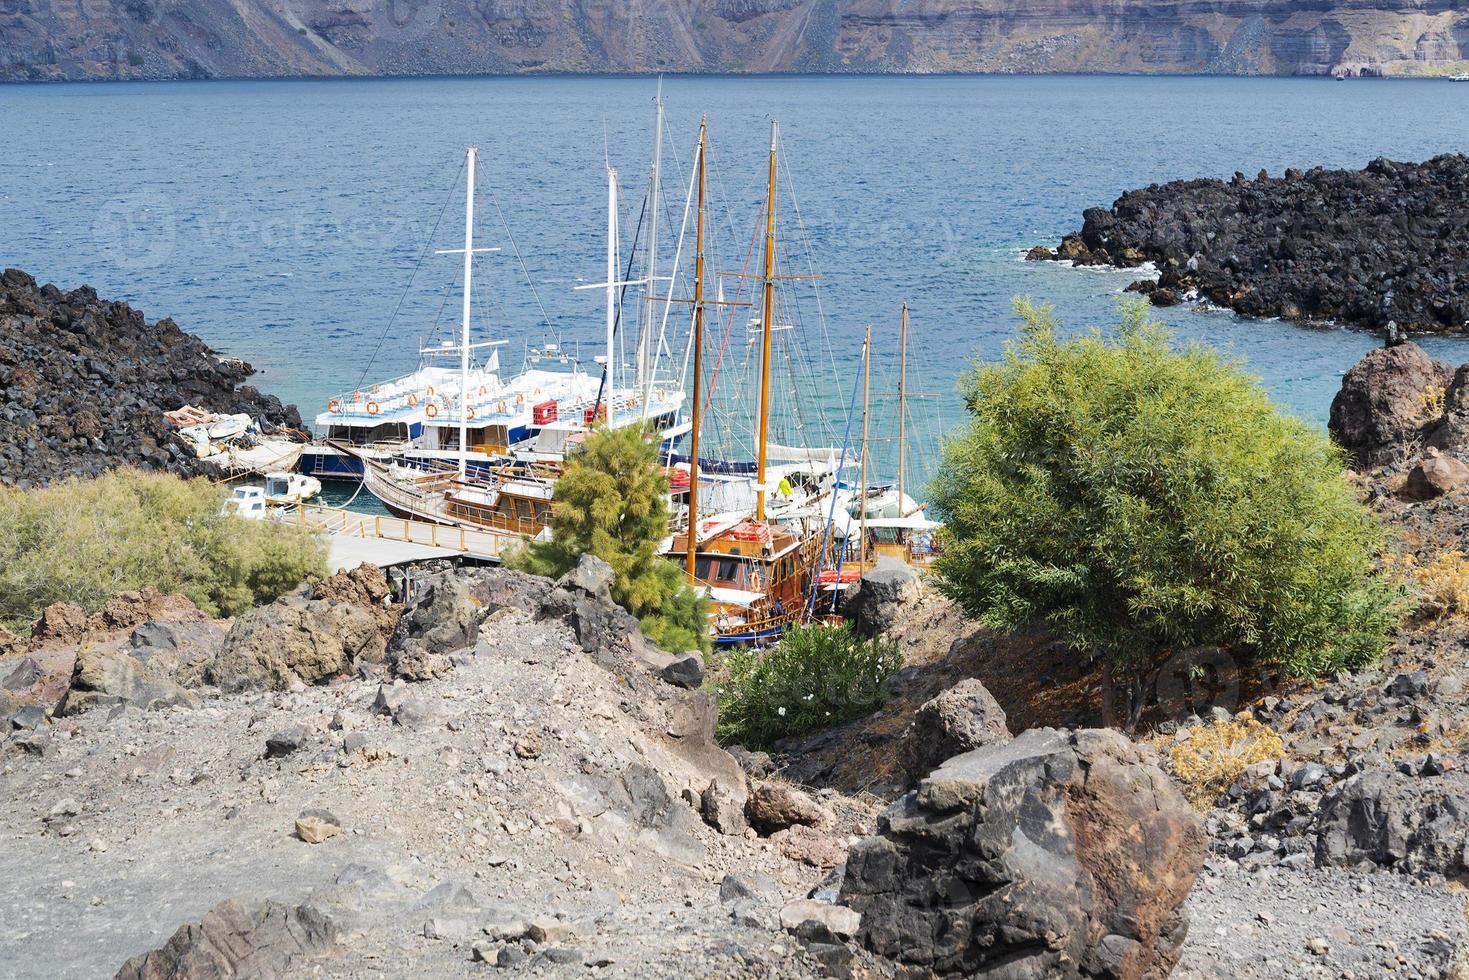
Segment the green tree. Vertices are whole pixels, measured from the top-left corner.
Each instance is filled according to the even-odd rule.
[[[149,587],[183,593],[209,614],[234,615],[326,574],[326,547],[319,535],[293,526],[245,519],[223,513],[228,490],[204,480],[185,480],[169,475],[122,469],[88,480],[75,479],[37,490],[0,489],[0,624],[20,626],[32,621],[47,604],[67,600],[94,612],[114,593]]]
[[[655,446],[642,426],[593,431],[580,450],[570,455],[555,486],[550,541],[532,543],[512,563],[537,574],[559,577],[575,565],[582,554],[591,554],[608,562],[616,574],[612,590],[614,600],[638,618],[646,634],[667,650],[709,649],[707,600],[687,584],[681,568],[659,554],[669,529],[668,486]]]
[[[1110,722],[1134,726],[1157,670],[1170,654],[1204,646],[1225,647],[1242,658],[1270,663],[1292,676],[1312,676],[1365,664],[1380,654],[1399,611],[1393,588],[1373,570],[1386,533],[1348,484],[1342,454],[1320,431],[1277,410],[1256,380],[1212,349],[1196,344],[1174,351],[1164,327],[1148,319],[1145,304],[1126,304],[1115,340],[1094,331],[1059,341],[1051,307],[1016,301],[1021,333],[998,364],[976,366],[960,383],[971,421],[947,444],[930,499],[947,524],[948,546],[937,562],[939,585],[970,614],[1003,631],[1043,622],[1104,671],[1104,710]]]

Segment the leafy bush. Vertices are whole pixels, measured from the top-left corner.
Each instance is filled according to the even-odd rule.
[[[1274,730],[1245,713],[1234,718],[1219,721],[1194,729],[1188,738],[1174,743],[1169,750],[1172,771],[1182,784],[1186,795],[1196,807],[1207,809],[1237,780],[1247,767],[1256,763],[1277,760],[1285,754],[1283,742]]]
[[[659,555],[668,532],[667,479],[659,463],[657,449],[640,426],[599,430],[590,435],[581,450],[569,456],[554,491],[550,542],[533,542],[508,563],[535,574],[558,577],[572,568],[584,553],[606,560],[617,575],[612,588],[613,599],[639,619],[645,633],[661,647],[671,651],[709,650],[707,600],[687,583],[681,567]]]
[[[326,574],[326,548],[319,536],[295,527],[222,515],[227,490],[203,480],[186,481],[169,475],[119,469],[92,480],[72,480],[34,491],[0,487],[0,623],[16,627],[30,622],[50,603],[68,600],[94,612],[114,593],[148,587],[185,594],[210,615],[234,615]]]
[[[794,626],[769,651],[737,649],[724,656],[724,681],[718,685],[720,697],[718,734],[722,742],[762,748],[783,737],[804,734],[863,716],[877,708],[884,699],[883,682],[903,664],[895,643],[877,638],[860,639],[846,626]]]
[[[1302,677],[1363,665],[1381,652],[1398,613],[1393,586],[1373,569],[1385,530],[1353,494],[1340,451],[1313,427],[1279,412],[1254,378],[1207,346],[1172,349],[1165,329],[1147,319],[1145,305],[1128,304],[1115,341],[1094,332],[1058,341],[1051,309],[1020,301],[1021,331],[999,364],[976,367],[961,383],[971,421],[948,445],[930,498],[947,523],[948,546],[936,563],[940,587],[972,615],[1001,630],[1046,623],[1084,656],[1102,663],[1109,719],[1135,724],[1152,673],[1171,651],[1218,645]]]

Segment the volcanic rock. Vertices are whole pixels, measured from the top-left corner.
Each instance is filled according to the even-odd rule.
[[[170,676],[156,672],[125,650],[99,646],[83,648],[76,658],[70,687],[58,709],[60,715],[74,715],[98,706],[128,704],[147,709],[196,704],[196,699]]]
[[[1109,208],[1086,209],[1080,234],[1065,237],[1055,257],[1080,263],[1132,267],[1151,261],[1159,267],[1159,287],[1197,293],[1245,315],[1307,321],[1332,320],[1385,331],[1390,324],[1405,332],[1461,333],[1469,326],[1469,284],[1458,261],[1469,242],[1469,156],[1443,155],[1419,164],[1374,160],[1362,170],[1290,170],[1280,178],[1182,180],[1125,193]]]
[[[807,794],[789,785],[767,781],[754,786],[749,795],[745,808],[746,816],[753,827],[762,834],[769,835],[796,825],[819,825],[829,823],[832,816]]]
[[[1426,500],[1437,497],[1456,489],[1469,480],[1469,467],[1454,457],[1443,455],[1435,449],[1430,449],[1427,456],[1409,471],[1402,492],[1409,499]]]
[[[385,640],[392,636],[403,611],[402,607],[391,602],[392,588],[382,570],[374,565],[363,563],[353,570],[338,572],[312,587],[311,598],[347,602],[365,610],[373,617],[379,631]]]
[[[1163,977],[1176,963],[1188,925],[1184,902],[1203,862],[1206,840],[1202,823],[1175,786],[1139,747],[1114,731],[1031,729],[1005,745],[980,749],[949,760],[882,815],[878,835],[864,839],[850,850],[839,901],[863,915],[858,939],[875,953],[936,974],[1023,977]]]
[[[1373,770],[1351,777],[1323,798],[1318,817],[1315,855],[1318,865],[1356,866],[1364,862],[1417,875],[1436,874],[1462,881],[1469,881],[1469,779],[1469,773],[1451,768],[1436,775],[1416,775],[1393,769]]]
[[[854,632],[864,636],[876,636],[892,628],[905,607],[918,599],[923,592],[920,574],[909,565],[892,558],[883,557],[878,559],[876,565],[861,576],[859,587],[847,604],[846,613],[853,621]]]
[[[48,483],[70,476],[93,476],[122,464],[192,476],[205,472],[202,462],[172,445],[170,428],[162,413],[191,404],[222,413],[251,415],[267,433],[302,425],[297,411],[243,383],[254,371],[248,364],[223,358],[168,319],[148,324],[142,313],[124,303],[101,300],[89,286],[64,293],[52,285],[40,286],[27,274],[11,268],[0,275],[0,484],[24,487]]]

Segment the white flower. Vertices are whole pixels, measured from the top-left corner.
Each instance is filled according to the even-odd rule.
[[[786,714],[786,710],[784,706],[782,706],[777,709],[777,714],[783,718]]]

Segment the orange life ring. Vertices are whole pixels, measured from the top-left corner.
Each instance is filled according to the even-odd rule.
[[[507,406],[506,401],[502,400],[498,403],[497,410],[499,414],[507,414]]]
[[[339,414],[341,410],[341,404],[340,399],[332,398],[328,404],[328,411],[332,414]]]
[[[482,398],[487,394],[487,389],[485,386],[481,385],[478,390],[478,396]]]
[[[524,393],[518,393],[515,398],[514,404],[518,406],[524,404]]]
[[[410,392],[407,397],[407,403],[410,407],[417,406],[419,399],[416,393]]]
[[[436,394],[436,389],[431,385],[426,388],[425,396],[431,397]]]
[[[430,403],[426,405],[425,413],[428,418],[434,418],[438,416],[439,412],[437,405]]]
[[[369,400],[366,405],[366,410],[369,415],[377,415],[380,410],[378,403],[373,400]]]
[[[465,416],[466,421],[472,421],[476,416],[475,409],[471,406],[467,408]]]

